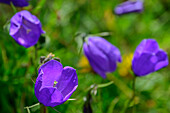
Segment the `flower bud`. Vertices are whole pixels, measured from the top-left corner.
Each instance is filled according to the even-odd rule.
[[[104,78],[106,78],[106,74],[107,72],[111,72],[115,71],[115,70],[117,66],[117,62],[121,62],[121,57],[119,49],[113,45],[103,38],[99,37],[90,37],[89,36],[87,44],[86,41],[83,46],[85,56],[86,56],[90,64],[94,71]]]

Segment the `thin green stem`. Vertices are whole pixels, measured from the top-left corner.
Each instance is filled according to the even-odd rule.
[[[30,111],[30,108],[32,108],[36,106],[40,105],[40,103],[36,103],[36,104],[29,106],[23,108],[28,110],[27,111],[28,113],[32,113]]]
[[[136,93],[135,89],[136,77],[135,75],[134,75],[132,83],[132,89],[133,93],[132,91],[130,98],[131,97],[129,101],[128,99],[125,103],[125,104],[120,113],[125,113],[127,110],[129,106],[134,99],[135,97],[135,91]],[[132,108],[133,112],[134,113],[135,109],[134,104],[133,106],[133,110]]]
[[[30,108],[26,108],[28,113],[31,113],[29,109]]]
[[[40,113],[47,113],[47,107],[42,104],[40,104]]]
[[[108,109],[107,113],[115,113],[113,112],[116,104],[118,103],[119,99],[118,97],[117,97],[113,99]]]
[[[133,91],[133,99],[135,96],[136,91],[135,93],[136,90],[135,89],[136,77],[137,76],[134,76],[132,85]]]
[[[16,8],[12,2],[10,2],[10,4],[15,14],[16,12],[17,14],[17,9]]]
[[[106,36],[110,36],[111,34],[111,32],[100,32],[102,33],[92,34],[88,34],[91,36],[102,36],[100,37]]]
[[[58,113],[62,113],[60,112],[53,107],[51,107],[52,109]]]
[[[34,46],[35,50],[35,60],[37,60],[38,51],[37,44]]]
[[[34,8],[33,13],[36,14],[41,11],[41,10],[46,2],[46,0],[39,0],[39,1],[38,5]]]
[[[40,105],[40,103],[36,103],[36,104],[30,106],[24,107],[24,109],[31,108],[35,107],[36,106]]]
[[[78,100],[76,99],[72,98],[74,99],[71,98],[66,101],[71,101]]]
[[[111,81],[110,82],[102,84],[98,84],[97,87],[100,88],[106,87],[114,83],[115,82]]]
[[[114,81],[110,81],[110,82],[102,84],[93,84],[85,90],[87,92],[95,87],[99,88],[103,88],[108,86],[114,83]]]
[[[33,60],[35,69],[35,76],[37,73],[37,69],[38,65],[37,62],[38,50],[37,44],[35,45],[34,46],[34,62]]]
[[[80,57],[80,56],[82,52],[84,42],[83,42],[80,48],[78,56]]]
[[[124,111],[125,113],[128,107],[131,103],[133,100],[134,102],[136,90],[135,87],[136,80],[136,76],[133,77],[132,87],[133,93],[132,97],[127,104],[126,106],[125,104],[125,111]],[[133,103],[132,109],[132,113],[135,113],[135,108]]]
[[[125,95],[129,98],[131,98],[133,94],[133,93],[132,89],[127,86],[124,82],[121,82],[123,81],[114,75],[110,73],[109,74],[108,72],[107,77],[110,81],[114,81],[114,83]]]
[[[134,76],[133,81],[132,87],[133,89],[133,93],[132,100],[130,101],[134,101],[136,93],[135,95],[136,92],[135,87],[136,80],[136,76]],[[135,106],[133,104],[133,108],[132,111],[133,109],[132,113],[135,113]],[[135,104],[135,103],[134,102],[134,104]]]
[[[85,38],[87,37],[87,34],[84,33],[80,35],[83,35],[81,36],[82,40],[82,44],[80,48],[78,56],[80,57],[80,56],[82,52],[83,46],[85,42]]]

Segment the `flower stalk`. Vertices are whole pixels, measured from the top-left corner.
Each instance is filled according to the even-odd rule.
[[[40,113],[47,113],[47,107],[42,104],[40,104]]]
[[[12,2],[10,2],[10,4],[15,14],[16,12],[17,14],[17,9],[16,8]]]
[[[133,95],[130,101],[129,100],[129,105],[133,100],[134,102],[136,90],[135,88],[136,80],[136,76],[133,77],[132,87],[133,91]],[[135,107],[133,103],[133,105],[132,108],[133,106],[132,113],[135,113]]]

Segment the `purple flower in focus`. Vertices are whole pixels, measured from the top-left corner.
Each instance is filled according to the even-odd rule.
[[[167,52],[165,52],[159,48],[158,43],[157,44],[156,40],[152,39],[144,39],[138,46],[136,49],[132,62],[132,66],[133,72],[134,72],[136,76],[144,76],[148,74],[156,71],[168,65],[168,57],[166,53]]]
[[[114,11],[115,11],[115,14],[120,15],[128,13],[137,12],[142,12],[143,10],[143,2],[139,0],[135,1],[127,1],[117,6]]]
[[[20,7],[24,7],[29,5],[28,1],[30,0],[0,0],[0,3],[4,3],[9,4],[12,2],[14,6]]]
[[[41,24],[38,18],[30,13],[30,12],[23,10],[25,11],[21,11],[17,13],[13,16],[11,20],[10,31],[10,35],[14,38],[17,43],[27,48],[32,46],[36,44],[38,41],[41,34],[45,32],[42,29]]]
[[[78,80],[77,76],[76,71],[74,68],[67,66],[63,68],[62,64],[59,62],[55,60],[51,60],[43,64],[39,69],[39,74],[36,80],[34,91],[35,91],[35,95],[40,103],[41,103],[46,106],[50,106],[53,107],[61,104],[68,100],[72,94],[76,89],[78,86]]]
[[[119,49],[113,45],[103,38],[99,37],[89,37],[88,40],[88,42],[83,44],[84,53],[93,69],[93,70],[104,78],[106,78],[106,74],[107,72],[111,72],[115,71],[115,70],[117,66],[117,62],[121,62],[121,57]]]

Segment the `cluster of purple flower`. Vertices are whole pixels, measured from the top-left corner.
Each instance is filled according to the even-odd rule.
[[[61,104],[68,100],[69,98],[76,89],[78,85],[78,80],[76,72],[74,68],[68,66],[63,68],[62,64],[55,60],[50,60],[42,65],[39,69],[38,74],[39,72],[35,85],[35,95],[40,103],[44,104],[45,106],[49,106],[53,107]],[[121,55],[119,49],[103,38],[99,37],[87,37],[87,39],[83,45],[84,53],[94,71],[100,75],[104,78],[106,78],[106,73],[110,73],[116,70],[117,66],[117,62],[121,62]],[[144,76],[148,74],[156,71],[168,65],[168,58],[167,53],[160,49],[157,42],[153,39],[145,39],[137,46],[132,62],[132,70],[136,76]],[[41,24],[38,18],[27,11],[20,11],[13,16],[11,20],[10,34],[15,40],[19,44],[27,48],[35,45],[38,41],[41,34],[46,33],[42,29]],[[143,9],[143,3],[138,0],[136,1],[128,1],[120,5],[115,8],[115,13],[119,15],[126,13],[135,12],[141,12]],[[10,4],[11,1],[15,6],[21,6],[19,7],[27,6],[28,4],[27,0],[0,0],[0,2]]]
[[[89,37],[87,43],[84,43],[84,52],[90,64],[94,70],[96,72],[104,78],[106,77],[106,73],[111,72],[113,72],[116,68],[117,64],[115,63],[120,62],[121,62],[121,57],[119,49],[104,39],[100,37]],[[133,71],[136,76],[144,76],[148,74],[158,70],[168,65],[168,58],[167,54],[163,50],[159,49],[158,43],[153,39],[144,39],[138,46],[136,49],[132,62],[132,67]]]
[[[45,106],[49,106],[53,107],[63,103],[67,100],[69,99],[69,98],[76,89],[78,85],[78,80],[76,72],[77,71],[73,68],[68,66],[63,68],[62,64],[59,62],[55,60],[50,60],[44,64],[40,67],[38,72],[39,72],[35,85],[35,95],[39,101],[41,103],[45,105]],[[10,30],[10,34],[15,40],[18,44],[23,46],[26,48],[33,46],[37,43],[41,34],[45,32],[42,29],[41,24],[38,18],[30,13],[30,12],[24,10],[17,13],[12,17],[11,22]]]

